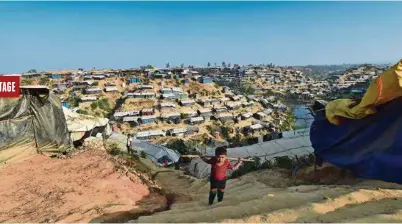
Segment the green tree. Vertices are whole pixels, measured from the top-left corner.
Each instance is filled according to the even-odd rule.
[[[84,114],[84,115],[88,115],[88,111],[87,111],[83,109],[79,109],[78,111],[77,109],[77,113]]]
[[[94,111],[98,106],[98,105],[96,101],[92,103],[91,102],[91,107]]]
[[[295,127],[295,120],[296,122],[294,115],[292,111],[288,111],[286,114],[286,118],[282,123],[279,128],[280,128],[281,131],[285,131],[294,129]]]
[[[208,62],[207,65],[208,69],[211,65],[210,62]]]
[[[99,103],[97,103],[99,108],[105,111],[110,112],[111,110],[110,104],[109,103],[107,99],[102,99],[97,102]]]
[[[230,127],[225,126],[221,126],[220,128],[221,130],[221,134],[224,139],[228,139],[230,138],[229,134],[230,136],[229,130],[230,132]]]
[[[170,149],[176,150],[181,154],[186,155],[190,153],[191,149],[185,144],[184,140],[180,139],[174,139],[170,141],[169,141],[166,147]]]
[[[241,136],[238,132],[230,141],[234,144],[240,144],[241,142]]]
[[[146,158],[147,156],[147,154],[143,151],[142,150],[140,154],[141,158]]]
[[[206,128],[211,135],[215,135],[216,129],[214,126],[209,125],[207,126],[206,127]]]

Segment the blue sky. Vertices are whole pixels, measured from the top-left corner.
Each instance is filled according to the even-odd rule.
[[[78,68],[127,68],[150,64],[163,67],[168,61],[171,65],[205,65],[209,62],[219,64],[223,61],[242,64],[257,63],[271,63],[283,65],[327,64],[350,63],[369,63],[396,62],[402,58],[402,2],[34,2],[0,2],[0,73],[24,72],[32,68],[39,70]]]

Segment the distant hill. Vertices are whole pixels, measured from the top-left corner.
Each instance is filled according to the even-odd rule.
[[[320,77],[324,77],[323,78],[334,73],[339,73],[344,71],[351,67],[356,66],[356,65],[343,64],[341,65],[316,65],[298,66],[297,68],[303,71],[304,74],[308,76]]]
[[[297,66],[293,67],[303,71],[305,75],[309,76],[313,76],[319,78],[326,78],[334,75],[341,74],[345,71],[352,68],[357,68],[364,65],[367,66],[371,66],[379,68],[385,68],[389,66],[391,64],[365,64],[361,63],[363,64],[350,64],[330,65],[313,65],[301,66]]]

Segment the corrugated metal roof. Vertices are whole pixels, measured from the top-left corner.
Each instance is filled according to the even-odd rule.
[[[49,90],[49,88],[47,86],[43,85],[35,85],[37,86],[33,85],[27,85],[25,86],[20,86],[20,89],[45,89]]]
[[[139,89],[148,88],[153,89],[153,86],[151,85],[139,85],[138,87]]]
[[[150,132],[149,130],[149,135],[154,136],[161,135],[165,135],[165,132],[160,130],[151,130]]]
[[[183,100],[179,101],[183,104],[187,104],[194,103],[196,102],[193,100]]]
[[[92,88],[85,90],[89,92],[96,91],[102,91],[102,89],[98,88]]]
[[[163,107],[176,107],[176,105],[174,103],[164,102],[160,104],[162,108]]]
[[[114,117],[121,117],[131,115],[138,115],[139,113],[139,111],[119,111],[121,112],[116,112],[114,113]]]
[[[95,96],[90,96],[86,97],[83,97],[80,99],[84,101],[89,100],[97,100],[97,97]]]
[[[210,109],[205,108],[197,110],[201,113],[209,113],[213,111]]]
[[[193,122],[202,121],[205,119],[202,117],[193,117],[195,118],[190,118],[190,122]]]
[[[137,116],[130,116],[126,117],[123,117],[123,122],[137,121],[139,117]]]
[[[148,119],[156,119],[156,116],[154,115],[150,115],[152,116],[145,116],[139,117],[143,120]]]
[[[177,95],[173,93],[164,93],[162,94],[163,98],[177,97]]]
[[[296,155],[299,156],[306,155],[314,152],[314,149],[312,148],[309,135],[305,136],[300,136],[288,138],[283,138],[266,142],[261,143],[248,146],[232,148],[228,148],[228,157],[260,157],[262,162],[266,160],[271,160],[279,156],[290,156],[292,157]],[[211,150],[207,153],[210,155],[213,155],[215,151]]]
[[[168,157],[171,161],[170,160],[169,164],[179,161],[180,155],[178,152],[162,146],[153,144],[148,142],[139,140],[138,139],[134,139],[131,143],[131,148],[136,150],[140,153],[141,152],[145,152],[151,160],[159,165],[161,165],[158,161],[158,159],[160,159],[164,157]]]
[[[151,108],[146,108],[142,109],[142,112],[153,112],[153,109]]]
[[[256,125],[252,125],[251,124],[250,129],[256,130],[257,129],[261,129],[264,127],[260,124],[254,124]]]
[[[176,92],[183,92],[183,89],[181,88],[175,87],[171,89],[173,90],[171,91]]]
[[[195,111],[186,111],[184,112],[183,113],[183,114],[190,115],[197,115],[197,112]]]
[[[217,117],[215,118],[228,118],[233,117],[233,115],[229,113],[223,113],[215,116]]]
[[[187,132],[187,129],[185,128],[175,128],[177,129],[172,129],[168,131],[172,134],[179,134]]]
[[[107,92],[112,91],[118,91],[117,87],[106,87],[105,89]]]

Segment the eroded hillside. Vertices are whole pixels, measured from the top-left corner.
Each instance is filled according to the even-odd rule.
[[[251,173],[237,179],[228,181],[224,202],[210,206],[207,205],[207,199],[209,184],[206,180],[199,180],[177,173],[163,173],[157,176],[159,183],[173,191],[178,191],[192,196],[192,201],[173,205],[170,210],[148,216],[143,216],[138,219],[139,223],[174,222],[223,222],[227,223],[262,222],[402,222],[402,186],[395,184],[378,181],[344,179],[340,181],[335,179],[330,175],[339,172],[334,168],[325,167],[314,175],[322,177],[322,184],[312,184],[311,170],[301,170],[296,178],[290,178],[287,172],[268,170]]]

